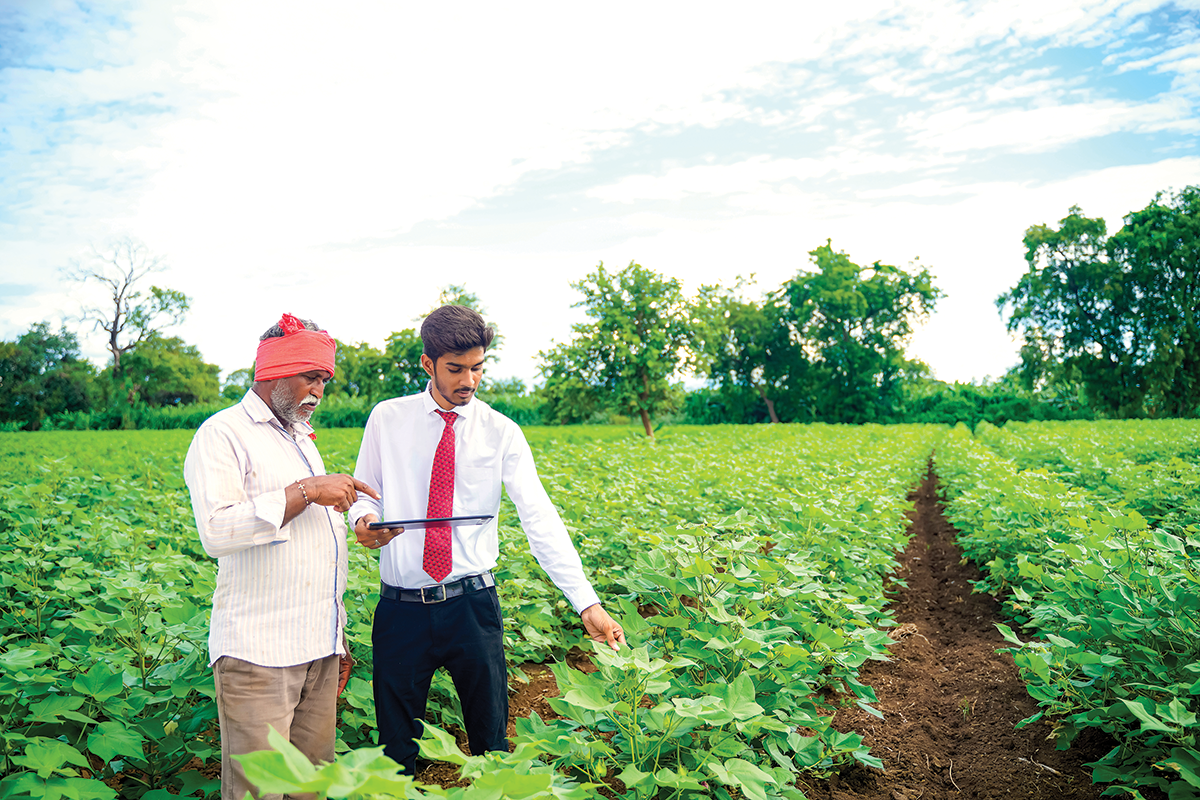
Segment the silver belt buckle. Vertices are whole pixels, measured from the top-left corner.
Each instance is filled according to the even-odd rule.
[[[445,584],[439,584],[434,587],[426,587],[421,589],[421,599],[423,604],[433,604],[442,602],[447,599],[446,588]],[[434,599],[427,599],[427,589],[441,589],[441,597],[437,598],[435,591],[432,595]]]

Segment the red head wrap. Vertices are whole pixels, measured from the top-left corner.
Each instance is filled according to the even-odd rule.
[[[263,381],[289,377],[313,370],[324,370],[332,376],[334,371],[336,344],[326,331],[309,331],[300,320],[289,314],[284,314],[278,324],[285,334],[280,337],[273,337],[260,341],[257,351],[254,380]]]

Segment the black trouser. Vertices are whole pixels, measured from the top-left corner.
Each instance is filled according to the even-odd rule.
[[[429,688],[436,668],[447,667],[459,696],[471,752],[478,755],[488,751],[508,750],[507,730],[508,712],[507,675],[504,656],[502,615],[494,586],[436,603],[426,604],[381,598],[376,609],[372,638],[374,693],[380,744],[384,745],[386,755],[404,766],[406,775],[415,775],[418,748],[413,740],[420,737]]]

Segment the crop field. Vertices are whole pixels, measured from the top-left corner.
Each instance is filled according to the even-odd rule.
[[[1199,539],[1200,425],[1190,422],[1028,424],[950,430],[933,426],[725,426],[664,428],[653,443],[620,428],[532,428],[527,431],[545,486],[564,516],[600,596],[625,627],[631,647],[618,654],[591,649],[573,613],[530,555],[512,505],[502,507],[500,584],[513,686],[527,679],[521,664],[550,663],[558,692],[546,714],[517,719],[513,754],[464,757],[450,735],[460,717],[448,679],[434,682],[427,754],[459,765],[468,788],[446,788],[395,775],[377,755],[370,684],[370,626],[378,585],[375,554],[353,545],[347,604],[356,671],[339,704],[339,762],[318,770],[281,752],[252,757],[252,775],[270,792],[317,791],[331,796],[630,797],[802,798],[809,782],[848,768],[886,768],[858,734],[833,725],[840,708],[879,718],[875,690],[859,679],[865,664],[887,660],[896,623],[887,604],[905,585],[893,575],[909,537],[910,495],[933,457],[964,554],[986,570],[977,588],[1004,599],[1011,618],[1005,634],[1022,677],[1065,741],[1098,727],[1118,743],[1097,769],[1097,779],[1130,788],[1156,786],[1181,797],[1200,783],[1195,714],[1200,687],[1200,593],[1193,561]],[[190,431],[0,434],[0,797],[158,799],[215,792],[219,749],[206,649],[208,604],[217,566],[200,548],[181,471]],[[361,430],[321,430],[318,443],[330,471],[352,471]],[[591,671],[572,668],[583,653]]]

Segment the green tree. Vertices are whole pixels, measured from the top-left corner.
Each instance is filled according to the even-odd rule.
[[[1090,406],[1108,417],[1195,416],[1200,408],[1200,336],[1196,309],[1200,299],[1200,187],[1189,187],[1169,197],[1160,193],[1148,207],[1125,216],[1125,226],[1110,238],[1103,218],[1087,218],[1078,207],[1072,207],[1056,228],[1042,224],[1029,227],[1024,237],[1028,269],[1015,286],[996,300],[1009,330],[1023,336],[1020,371],[1028,387],[1081,385]]]
[[[574,307],[583,307],[592,321],[573,325],[574,339],[539,354],[545,362],[540,370],[545,380],[543,391],[551,419],[565,419],[577,414],[575,408],[605,408],[640,417],[647,437],[653,437],[652,416],[676,408],[680,395],[671,385],[682,365],[686,349],[693,342],[693,332],[680,283],[631,262],[628,267],[612,275],[601,264],[583,280],[571,285],[584,296]]]
[[[181,321],[189,306],[188,298],[181,292],[150,285],[147,293],[139,288],[148,275],[165,269],[164,259],[151,253],[144,244],[128,236],[112,243],[103,249],[93,246],[88,257],[76,261],[64,272],[68,278],[86,285],[99,285],[108,294],[108,303],[82,307],[80,318],[108,334],[108,348],[113,358],[111,373],[118,382],[123,375],[122,357],[144,340]]]
[[[385,341],[383,376],[383,398],[403,396],[420,392],[424,390],[429,377],[421,365],[420,358],[423,352],[423,343],[417,331],[411,328],[390,334]]]
[[[799,342],[794,341],[786,313],[787,308],[779,292],[769,294],[759,301],[741,299],[741,292],[752,283],[739,277],[736,286],[732,289],[716,285],[701,287],[692,310],[692,322],[695,338],[692,360],[695,372],[706,376],[717,391],[720,403],[731,416],[730,422],[754,422],[765,418],[776,424],[781,419],[776,404],[787,401],[792,383],[802,381],[808,363]]]
[[[326,388],[326,395],[344,395],[350,397],[361,397],[372,404],[385,396],[385,371],[387,364],[385,353],[379,349],[364,342],[353,345],[338,340],[335,358],[335,376]]]
[[[809,254],[818,270],[800,273],[781,287],[788,304],[787,318],[802,344],[811,366],[802,385],[792,385],[793,401],[807,407],[811,419],[856,423],[888,420],[903,403],[903,387],[906,376],[921,372],[922,366],[906,358],[905,351],[915,323],[929,315],[943,293],[934,286],[932,274],[924,267],[912,273],[878,261],[866,268],[852,262],[846,253],[833,250],[829,240]]]
[[[253,384],[254,367],[233,370],[225,379],[221,386],[220,394],[223,398],[237,402],[242,400],[245,395],[251,388]]]
[[[216,400],[219,395],[219,366],[205,362],[197,347],[187,344],[177,337],[167,337],[152,333],[126,354],[124,372],[132,388],[135,399],[152,406],[183,405]]]
[[[98,400],[97,373],[92,364],[81,358],[77,337],[63,327],[55,334],[47,322],[38,322],[15,340],[0,342],[0,424],[36,431],[47,417],[64,412],[89,411]]]
[[[1168,197],[1161,191],[1145,209],[1126,215],[1123,228],[1109,241],[1111,258],[1122,266],[1129,276],[1128,284],[1140,300],[1139,317],[1144,329],[1142,334],[1151,344],[1145,370],[1146,390],[1152,403],[1151,412],[1154,416],[1191,417],[1200,413],[1200,241],[1200,186],[1190,186]]]

